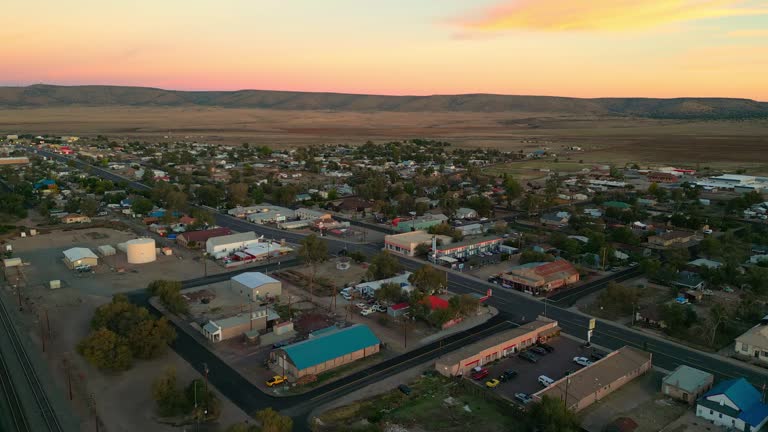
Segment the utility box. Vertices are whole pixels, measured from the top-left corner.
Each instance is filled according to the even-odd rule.
[[[49,283],[50,290],[51,289],[57,289],[61,288],[61,281],[59,280],[51,280]]]

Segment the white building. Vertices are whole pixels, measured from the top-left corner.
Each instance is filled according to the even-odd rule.
[[[697,400],[696,415],[711,422],[715,425],[724,427],[730,430],[736,430],[745,432],[758,431],[763,427],[768,419],[768,407],[762,401],[762,394],[743,378],[739,378],[721,382]]]
[[[252,245],[259,243],[259,241],[254,232],[247,232],[209,238],[206,242],[206,252],[211,255],[218,258],[224,256],[233,252],[245,249]]]
[[[280,281],[260,272],[245,272],[232,277],[231,279],[231,287],[233,291],[245,296],[252,300],[271,298],[277,297],[281,295],[282,285]]]
[[[354,287],[357,291],[363,294],[373,295],[382,285],[391,283],[399,285],[403,291],[410,292],[412,288],[408,280],[412,273],[410,272],[403,272],[405,273],[390,278],[374,281],[367,282],[359,284]]]
[[[250,222],[260,224],[286,222],[284,221],[295,219],[296,215],[295,211],[287,208],[276,206],[264,206],[258,211],[247,214],[246,219]]]
[[[474,219],[478,217],[478,214],[476,210],[469,208],[462,208],[464,207],[457,209],[455,213],[455,218],[460,219]]]

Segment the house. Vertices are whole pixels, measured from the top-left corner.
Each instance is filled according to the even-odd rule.
[[[551,213],[545,214],[540,217],[540,221],[543,225],[548,226],[563,227],[567,225],[571,215],[567,212],[558,212],[556,213]]]
[[[282,285],[280,281],[260,272],[246,272],[237,275],[230,278],[230,286],[232,291],[245,296],[254,301],[277,297],[281,295]]]
[[[443,298],[433,295],[429,295],[424,298],[420,303],[427,305],[431,311],[435,311],[433,310],[448,309],[449,307],[449,302]]]
[[[607,201],[603,203],[603,206],[607,208],[614,208],[622,210],[630,209],[631,205],[627,203],[619,201]]]
[[[367,325],[356,324],[345,328],[330,328],[321,332],[316,332],[306,340],[274,350],[270,354],[270,362],[274,371],[296,378],[308,375],[316,375],[370,356],[379,352],[381,342]]]
[[[768,315],[761,320],[759,324],[753,327],[735,339],[735,353],[743,356],[747,356],[764,364],[768,363]]]
[[[568,409],[578,412],[599,401],[650,370],[652,366],[652,354],[626,345],[589,365],[559,379],[531,396],[534,400],[541,401],[544,397],[548,397],[563,401]]]
[[[73,269],[79,266],[88,266],[93,267],[98,265],[98,257],[90,249],[82,247],[75,247],[63,251],[64,261],[68,268]]]
[[[724,265],[720,262],[707,259],[703,258],[699,258],[694,260],[687,263],[687,266],[691,267],[702,268],[713,269],[717,269]]]
[[[678,271],[675,281],[672,283],[676,286],[687,289],[692,290],[700,290],[704,288],[705,282],[699,274],[687,271]]]
[[[512,329],[495,333],[486,338],[445,354],[439,358],[435,364],[435,371],[447,377],[463,376],[467,374],[475,367],[481,367],[492,362],[509,356],[525,349],[539,342],[545,341],[559,334],[561,330],[556,321],[543,317],[539,317],[533,321]]]
[[[579,271],[569,262],[563,259],[559,259],[552,262],[537,262],[520,265],[512,268],[507,272],[501,275],[502,285],[508,287],[538,295],[548,293],[559,288],[578,282],[580,279]]]
[[[730,429],[747,432],[760,430],[765,424],[768,419],[768,406],[762,402],[762,394],[743,377],[721,382],[697,400],[696,411],[696,416],[707,420],[718,426],[722,426]]]
[[[395,318],[399,317],[405,314],[408,310],[410,306],[408,302],[400,302],[402,303],[395,304],[388,307],[387,311],[388,315],[389,315]]]
[[[652,327],[665,328],[666,324],[663,320],[659,307],[655,304],[651,304],[641,308],[635,312],[635,322],[644,323],[647,325]]]
[[[478,218],[478,214],[476,210],[469,208],[462,207],[457,209],[454,215],[456,219],[474,219]]]
[[[379,280],[360,283],[354,287],[359,293],[366,295],[372,295],[381,288],[384,284],[395,284],[400,286],[402,290],[407,293],[412,290],[409,280],[412,273],[406,271],[402,274],[388,278]]]
[[[461,236],[481,235],[485,232],[483,224],[478,223],[474,223],[472,224],[458,226],[454,228],[463,235]]]
[[[266,330],[279,320],[279,316],[274,310],[261,308],[250,313],[240,314],[224,318],[209,320],[201,329],[204,336],[209,340],[214,343],[233,338],[238,336],[254,334],[261,330]]]
[[[214,229],[194,231],[185,232],[177,236],[176,241],[182,246],[192,248],[198,248],[207,242],[210,238],[228,235],[232,233],[230,229],[226,228],[214,228]]]
[[[710,373],[702,371],[686,365],[680,365],[671,373],[662,379],[662,393],[670,397],[684,402],[690,405],[694,405],[697,399],[712,388],[714,380],[714,376]]]
[[[331,207],[333,211],[345,213],[351,213],[366,212],[370,211],[373,207],[373,203],[369,201],[362,199],[358,197],[350,197],[338,200],[331,203]]]
[[[90,223],[91,221],[90,217],[83,215],[71,213],[64,216],[60,219],[62,223],[66,224],[81,223]]]
[[[389,251],[409,256],[414,256],[418,246],[423,244],[433,246],[433,241],[436,243],[448,244],[452,241],[451,237],[443,235],[436,235],[430,234],[420,229],[419,231],[407,232],[401,234],[387,235],[384,238],[384,248]]]

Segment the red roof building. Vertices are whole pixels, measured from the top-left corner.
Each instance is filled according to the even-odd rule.
[[[679,181],[679,178],[675,175],[670,173],[660,172],[652,172],[647,175],[647,180],[651,182],[660,183],[675,183]]]
[[[430,310],[447,309],[449,306],[449,302],[446,300],[436,296],[432,295],[425,297],[422,301],[422,303],[428,306]]]
[[[501,276],[503,285],[524,291],[530,292],[536,295],[549,293],[554,290],[579,281],[580,276],[578,270],[569,262],[563,259],[559,259],[552,262],[539,262],[525,264],[514,267]]]
[[[187,232],[181,234],[177,236],[177,243],[188,248],[190,243],[194,242],[195,246],[199,246],[205,244],[208,239],[232,234],[231,229],[220,227],[222,228],[218,228],[207,230],[203,230]]]

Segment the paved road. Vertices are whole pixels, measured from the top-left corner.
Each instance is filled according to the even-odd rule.
[[[719,379],[745,377],[759,387],[768,381],[768,373],[755,370],[750,367],[648,335],[608,321],[599,320],[591,342],[608,348],[615,349],[628,345],[647,350],[653,354],[654,364],[670,371],[679,365],[684,364],[711,372]],[[536,299],[521,293],[504,289],[469,276],[453,272],[448,272],[449,289],[453,292],[462,293],[477,293],[484,294],[489,287],[493,289],[493,295],[487,302],[497,308],[513,321],[519,322],[532,320],[539,314],[544,313],[545,304]],[[254,224],[222,214],[216,214],[216,224],[228,227],[236,231],[253,231],[274,238],[283,238],[290,242],[299,242],[303,236],[299,234],[282,231]],[[565,332],[586,339],[589,317],[549,304],[546,312],[549,317],[557,320]],[[339,240],[326,238],[330,250],[333,254],[344,248],[356,249],[370,256],[381,250],[381,244],[361,244],[355,245]],[[242,399],[243,407],[250,407],[254,396],[249,392],[240,393],[235,390],[233,398],[237,404]],[[108,170],[92,167],[90,172],[117,181],[126,181]],[[407,258],[399,258],[408,270],[414,270],[423,263]],[[220,384],[231,390],[236,380],[231,376],[225,376]],[[192,353],[194,348],[187,347],[183,340],[179,342],[182,352]],[[147,187],[137,182],[130,182],[131,186],[141,190]],[[186,356],[190,361],[200,363],[200,359],[193,355]],[[67,158],[45,152],[40,152],[45,155],[66,160]],[[88,165],[78,161],[75,163],[82,167]],[[228,395],[233,392],[221,390]]]

